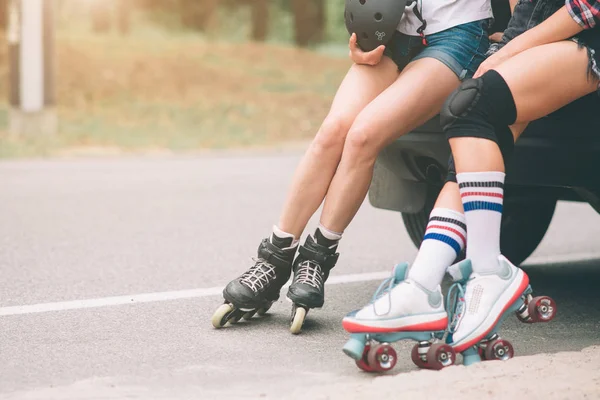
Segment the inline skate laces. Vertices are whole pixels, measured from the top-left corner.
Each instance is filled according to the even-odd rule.
[[[264,260],[259,258],[260,259],[252,258],[255,264],[246,272],[241,276],[240,282],[246,285],[254,292],[264,288],[272,280],[276,279],[275,267]]]
[[[305,261],[299,264],[297,273],[297,277],[296,282],[301,283],[307,284],[317,289],[319,289],[323,284],[323,273],[320,265],[316,263],[309,261]]]

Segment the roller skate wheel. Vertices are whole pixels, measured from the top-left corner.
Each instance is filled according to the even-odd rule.
[[[504,361],[509,359],[514,356],[514,351],[513,347],[511,343],[502,339],[498,339],[493,341],[486,345],[485,352],[485,360],[500,360]]]
[[[530,316],[534,322],[549,322],[555,317],[556,313],[556,305],[555,301],[551,298],[547,296],[541,296],[532,298],[528,305],[528,311]]]
[[[396,352],[393,347],[387,344],[380,344],[373,347],[371,347],[367,355],[368,365],[370,367],[375,371],[381,372],[385,372],[391,370],[396,364],[397,360],[397,356]]]
[[[211,320],[213,327],[217,328],[222,328],[228,321],[230,316],[234,310],[234,305],[226,303],[220,306],[215,312],[212,317]]]
[[[411,358],[414,364],[418,367],[423,369],[428,368],[427,363],[426,361],[422,359],[419,353],[419,345],[418,343],[413,346],[411,353]]]
[[[356,364],[358,368],[366,372],[375,372],[375,370],[369,365],[368,360],[368,356],[371,346],[367,343],[364,347],[362,354],[360,359],[356,360],[355,361]]]
[[[245,320],[250,320],[255,315],[256,311],[255,309],[254,311],[250,311],[245,313],[242,318]]]
[[[456,355],[454,349],[450,346],[446,344],[433,344],[429,349],[427,353],[427,368],[436,370],[440,370],[444,368],[454,364],[456,359]]]
[[[291,322],[290,331],[293,334],[298,334],[301,332],[304,321],[306,316],[307,310],[302,307],[298,307],[294,306],[292,313],[292,318]]]

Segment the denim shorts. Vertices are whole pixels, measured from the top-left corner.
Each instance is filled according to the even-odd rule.
[[[393,60],[401,71],[411,62],[426,57],[437,59],[450,68],[461,80],[472,77],[484,59],[489,46],[488,31],[491,21],[487,19],[462,24],[434,34],[426,35],[428,46],[423,46],[421,36],[406,35],[396,31],[387,45],[384,54]]]

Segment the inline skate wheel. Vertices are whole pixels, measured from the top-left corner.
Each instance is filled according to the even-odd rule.
[[[299,307],[294,304],[292,311],[291,323],[290,328],[290,332],[293,334],[298,334],[301,332],[304,321],[306,316],[307,310],[303,307]]]
[[[255,315],[256,311],[257,310],[253,310],[245,313],[242,318],[245,320],[250,320]]]
[[[256,313],[258,316],[262,316],[266,314],[269,310],[271,307],[272,303],[267,306],[259,309],[256,312]]]
[[[229,320],[232,314],[235,310],[234,306],[228,303],[224,303],[218,308],[213,315],[211,320],[213,327],[217,328],[222,328]]]

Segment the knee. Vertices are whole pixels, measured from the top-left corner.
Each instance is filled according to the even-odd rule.
[[[356,160],[375,159],[378,151],[374,133],[370,125],[357,119],[350,129],[347,137],[345,146],[344,153],[352,153],[351,159]]]
[[[351,123],[349,118],[341,116],[328,116],[324,121],[320,128],[311,145],[312,150],[321,153],[328,153],[334,151],[341,152]]]
[[[449,130],[451,126],[461,119],[467,117],[479,101],[482,91],[482,80],[478,79],[470,79],[465,81],[453,92],[452,92],[443,105],[440,112],[440,123],[446,133]]]
[[[511,155],[514,144],[513,134],[509,128],[516,120],[516,106],[510,88],[501,75],[494,70],[490,70],[477,79],[471,79],[464,82],[449,97],[444,104],[440,113],[440,121],[448,139],[463,137],[470,137],[490,140],[497,144],[505,160]]]
[[[510,88],[502,76],[494,70],[490,70],[479,78],[466,80],[450,95],[442,107],[440,114],[440,121],[445,132],[454,131],[469,125],[473,127],[486,124],[492,126],[502,125],[507,126],[515,123],[517,115],[516,105]]]

